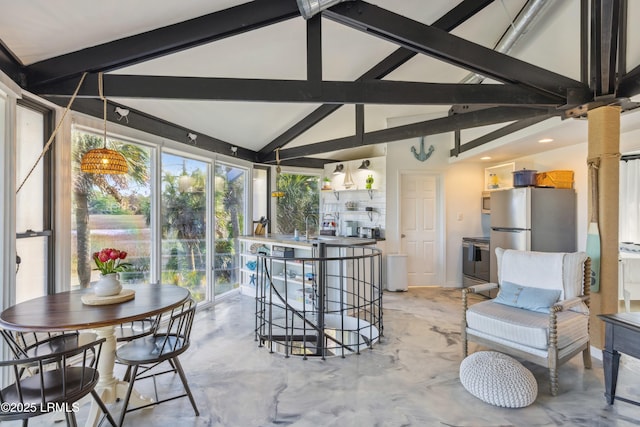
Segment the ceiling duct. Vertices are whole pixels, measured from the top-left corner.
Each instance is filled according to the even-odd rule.
[[[354,1],[352,0],[297,0],[298,7],[303,18],[308,20],[316,14],[332,6],[345,1]]]
[[[542,15],[545,7],[552,3],[548,0],[529,0],[522,10],[511,25],[509,30],[502,37],[494,49],[497,52],[508,54],[517,41],[525,34],[532,25],[536,19]],[[470,73],[464,78],[459,83],[481,83],[486,77],[474,73]],[[299,6],[302,0],[298,0]]]

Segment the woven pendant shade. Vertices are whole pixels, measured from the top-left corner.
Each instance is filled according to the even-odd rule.
[[[87,173],[110,174],[126,174],[128,171],[128,166],[123,155],[116,151],[104,148],[96,148],[98,149],[93,149],[84,154],[81,163],[81,171]]]
[[[104,132],[103,137],[104,147],[90,150],[84,154],[81,160],[81,171],[85,173],[104,174],[126,174],[128,171],[128,166],[126,160],[122,154],[117,151],[106,148],[107,142],[107,100],[103,93],[103,74],[101,71],[98,76],[100,98],[103,100],[103,116]]]

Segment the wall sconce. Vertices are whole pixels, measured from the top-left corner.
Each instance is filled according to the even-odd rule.
[[[336,164],[335,170],[333,172],[334,176],[335,175],[342,173],[343,173],[344,165],[342,164],[338,164],[337,166]]]
[[[370,165],[370,161],[368,160],[363,160],[361,165],[360,165],[358,169],[364,170],[368,170]]]

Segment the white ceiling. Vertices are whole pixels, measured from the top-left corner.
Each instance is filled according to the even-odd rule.
[[[81,0],[0,0],[0,39],[25,65],[228,8],[246,2],[235,0],[112,0],[101,2]],[[306,23],[299,17],[243,34],[121,69],[114,73],[130,74],[283,79],[306,79]],[[216,102],[206,101],[112,98],[115,101],[193,130],[251,150],[259,150],[315,109],[319,104],[248,102]],[[580,0],[554,0],[509,54],[579,81],[579,32]],[[323,76],[324,80],[354,80],[398,47],[391,43],[322,18]],[[581,121],[552,119],[542,124],[460,157],[477,161],[481,152],[491,149],[495,158],[533,150],[539,151],[586,140],[586,126]],[[497,0],[451,33],[492,49],[526,0]],[[419,54],[389,75],[387,80],[457,83],[467,75],[467,71]],[[367,105],[365,111],[365,131],[386,129],[388,121],[404,117],[445,116],[451,106]],[[458,2],[448,0],[368,0],[373,4],[429,25],[443,15]],[[292,142],[287,148],[354,134],[354,106],[345,106]],[[640,29],[630,28],[627,52],[628,70],[640,63]],[[355,158],[378,152],[375,146],[353,152],[326,153],[317,157]],[[554,137],[558,143],[547,147],[536,143],[537,134]],[[629,17],[640,17],[640,2],[629,2]],[[473,139],[486,129],[463,131],[463,138]]]

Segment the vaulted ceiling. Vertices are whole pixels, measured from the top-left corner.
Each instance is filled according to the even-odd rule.
[[[0,0],[0,69],[30,92],[66,106],[83,73],[87,74],[72,109],[101,118],[97,73],[104,72],[104,92],[110,103],[109,121],[119,121],[115,106],[131,110],[124,125],[228,155],[235,146],[239,158],[271,164],[279,147],[281,159],[297,165],[318,166],[327,161],[360,157],[374,153],[378,144],[427,135],[453,133],[451,155],[477,151],[485,143],[529,130],[563,128],[598,105],[621,105],[626,114],[635,114],[640,85],[640,30],[627,24],[640,16],[640,4],[623,0],[430,0],[401,0],[343,1],[306,20],[302,18],[296,0],[193,0],[185,3],[168,0],[113,0],[98,3],[81,0],[29,1]],[[195,143],[186,136],[190,133],[198,135]]]

